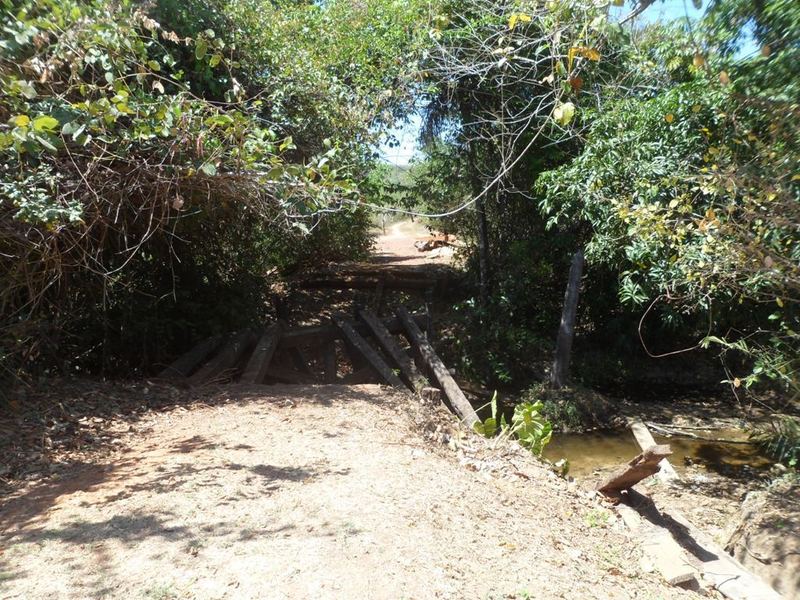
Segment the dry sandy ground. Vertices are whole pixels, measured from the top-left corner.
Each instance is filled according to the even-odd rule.
[[[69,470],[56,479],[18,490],[0,507],[0,598],[353,598],[680,598],[690,593],[662,585],[653,574],[639,572],[640,552],[609,511],[514,447],[491,447],[487,441],[461,434],[442,413],[421,408],[416,401],[374,385],[357,386],[276,386],[234,387],[208,394],[224,394],[231,402],[200,404],[152,415],[124,438],[119,456]]]
[[[414,246],[415,242],[428,240],[432,238],[431,232],[419,221],[404,220],[386,226],[385,233],[378,235],[376,239],[373,260],[383,263],[408,265],[431,264],[449,264],[453,262],[453,247],[438,248],[432,251],[421,252]]]

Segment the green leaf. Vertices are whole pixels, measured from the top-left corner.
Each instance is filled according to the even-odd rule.
[[[217,169],[215,165],[211,162],[206,162],[200,167],[200,171],[209,176],[215,176],[217,173]]]
[[[197,60],[202,60],[206,55],[208,49],[208,45],[206,39],[200,38],[202,39],[197,40],[196,44],[195,53]]]
[[[563,126],[567,126],[573,119],[575,112],[575,105],[571,102],[566,102],[556,106],[553,113],[553,117],[556,122]]]
[[[43,115],[33,120],[33,127],[36,132],[52,132],[57,128],[59,124],[58,120],[48,115]]]
[[[217,54],[212,55],[209,61],[209,66],[213,68],[214,68],[220,64],[222,60],[222,55],[221,55],[217,53]]]

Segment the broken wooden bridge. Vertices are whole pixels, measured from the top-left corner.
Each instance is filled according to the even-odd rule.
[[[275,383],[311,384],[318,383],[350,384],[379,382],[418,394],[427,386],[426,375],[443,393],[452,409],[470,428],[478,419],[475,411],[433,348],[423,330],[428,328],[428,314],[411,314],[405,307],[398,307],[393,318],[380,318],[370,309],[358,309],[355,316],[335,315],[330,324],[290,328],[280,321],[257,330],[245,330],[229,336],[215,336],[201,342],[158,374],[168,378],[183,378],[192,385],[226,381],[237,381],[254,384]]]

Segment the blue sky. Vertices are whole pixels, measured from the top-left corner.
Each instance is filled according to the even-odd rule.
[[[399,142],[399,146],[391,148],[385,142],[378,147],[383,161],[401,166],[406,166],[417,151],[417,141],[421,124],[420,115],[412,115],[408,123],[396,127],[392,133]],[[694,19],[700,17],[704,12],[703,7],[699,10],[695,8],[691,0],[658,0],[637,18],[639,23],[647,23],[662,20],[670,20],[687,16]],[[631,9],[630,2],[626,2],[625,7],[612,7],[612,15],[618,18],[627,14]]]

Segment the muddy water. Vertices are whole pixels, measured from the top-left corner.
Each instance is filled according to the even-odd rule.
[[[565,457],[570,463],[570,475],[579,478],[588,476],[597,470],[606,471],[627,462],[641,451],[630,431],[626,430],[603,431],[575,434],[554,434],[544,453],[544,457],[554,462]],[[657,443],[669,444],[674,452],[670,460],[678,472],[683,472],[690,465],[732,477],[743,475],[747,470],[767,468],[773,463],[762,454],[756,445],[748,443],[725,443],[680,437],[667,438],[655,435]],[[746,435],[738,430],[693,431],[698,436],[746,442]]]

